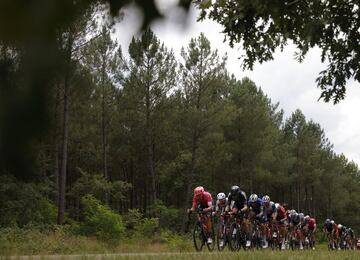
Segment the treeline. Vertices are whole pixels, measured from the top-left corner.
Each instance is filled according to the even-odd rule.
[[[53,86],[45,96],[37,97],[46,100],[46,109],[49,113],[47,131],[39,134],[37,139],[27,143],[24,151],[8,151],[12,155],[24,156],[29,163],[24,165],[33,170],[31,175],[10,163],[1,169],[0,195],[1,227],[31,223],[52,223],[83,222],[81,198],[89,194],[119,213],[124,214],[135,208],[146,216],[160,218],[160,227],[171,228],[180,231],[184,226],[184,212],[190,205],[193,188],[201,184],[215,196],[220,191],[227,192],[232,185],[239,185],[248,193],[269,194],[273,201],[288,203],[290,207],[316,217],[320,222],[328,217],[355,228],[360,229],[360,173],[357,165],[343,155],[336,154],[320,125],[306,118],[300,110],[295,110],[289,118],[284,118],[284,112],[267,95],[248,78],[238,80],[226,70],[226,57],[220,56],[203,33],[181,49],[181,58],[177,58],[174,53],[161,42],[151,30],[147,30],[138,38],[133,38],[129,46],[120,46],[111,38],[111,26],[98,27],[93,24],[92,12],[79,19],[77,24],[58,32],[58,49],[68,61],[60,66],[57,74],[53,76]],[[24,98],[28,95],[25,82],[28,76],[23,69],[26,65],[26,55],[19,49],[3,45],[0,48],[1,63],[11,64],[12,72],[6,79]],[[36,114],[20,119],[19,126],[24,126],[28,120],[36,124]],[[13,129],[22,141],[21,133],[27,128]],[[15,98],[14,109],[23,101]],[[9,119],[12,112],[5,111]],[[129,54],[124,56],[124,48]]]

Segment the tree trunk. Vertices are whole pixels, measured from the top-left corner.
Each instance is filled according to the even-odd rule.
[[[65,202],[66,184],[67,157],[68,153],[68,142],[69,120],[69,98],[68,94],[69,90],[68,81],[66,78],[65,82],[64,91],[64,101],[63,99],[64,104],[63,125],[63,135],[62,152],[62,156],[61,169],[59,181],[59,197],[58,212],[58,216],[57,223],[61,225],[62,224],[64,223]]]
[[[104,77],[105,69],[103,65],[102,78],[102,116],[101,120],[102,138],[102,142],[103,162],[103,172],[105,180],[108,181],[107,164],[107,155],[106,150],[107,146],[106,141],[106,134],[105,115],[105,82]],[[105,195],[105,199],[107,205],[108,203],[108,193],[106,190]]]
[[[146,86],[146,141],[148,157],[148,167],[150,175],[150,180],[151,188],[149,192],[150,193],[150,197],[149,204],[151,204],[155,202],[157,198],[156,193],[156,182],[154,164],[154,145],[152,136],[152,132],[151,115],[150,86],[148,86],[150,85]]]
[[[55,99],[54,118],[54,123],[53,127],[54,131],[53,140],[53,154],[52,152],[53,160],[53,172],[55,184],[55,205],[59,205],[59,154],[58,133],[58,121],[59,113],[58,108],[59,110],[60,96],[60,88],[59,84],[56,84],[56,95]]]
[[[300,212],[300,184],[298,180],[297,187],[297,211]]]
[[[315,206],[315,202],[314,189],[314,185],[312,185],[311,188],[311,210],[312,208],[311,212],[312,216],[316,217],[315,207],[313,206]]]
[[[67,46],[67,62],[65,70],[66,70],[64,84],[63,110],[63,131],[62,154],[61,169],[59,179],[59,197],[58,210],[57,223],[61,225],[64,221],[66,198],[65,199],[66,191],[66,179],[68,152],[68,145],[69,123],[69,105],[70,101],[69,98],[70,78],[72,47],[73,43],[73,39],[70,34],[68,39]]]
[[[305,199],[304,212],[307,213],[310,211],[310,207],[308,207],[309,203],[307,202],[309,202],[308,197],[308,192],[307,185],[305,185]]]
[[[290,185],[290,194],[291,208],[294,208],[293,193],[293,187],[294,186]]]

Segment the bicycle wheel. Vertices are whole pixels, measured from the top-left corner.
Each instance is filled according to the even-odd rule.
[[[194,226],[193,233],[193,240],[195,248],[197,251],[201,251],[203,246],[204,246],[206,238],[205,239],[204,234],[201,223],[198,221],[196,221]]]
[[[237,224],[236,223],[232,223],[230,227],[229,238],[228,236],[229,246],[231,251],[238,251],[240,246],[239,243],[239,228]]]
[[[225,225],[223,224],[219,224],[217,229],[217,233],[216,237],[217,239],[217,246],[219,251],[223,251],[226,245],[226,234]]]

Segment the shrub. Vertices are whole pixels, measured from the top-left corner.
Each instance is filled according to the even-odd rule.
[[[106,206],[101,204],[102,203],[91,195],[87,195],[81,198],[81,202],[84,207],[83,211],[84,217],[84,221],[80,225],[80,230],[83,234],[88,235],[95,235],[98,239],[106,241],[113,240],[117,240],[121,238],[125,229],[124,224],[120,215],[114,212]]]
[[[179,231],[181,228],[181,222],[182,214],[180,214],[180,210],[176,208],[170,207],[165,206],[163,202],[160,200],[156,200],[156,202],[151,206],[150,210],[150,214],[155,217],[159,219],[159,226],[163,229],[168,229],[176,231]]]
[[[129,209],[128,213],[126,216],[126,226],[129,232],[128,232],[130,236],[144,236],[149,238],[154,235],[154,234],[157,230],[159,226],[159,219],[157,218],[143,218],[143,216],[138,209]]]
[[[26,183],[16,180],[13,176],[0,176],[0,207],[2,211],[0,219],[0,227],[17,226],[22,227],[30,223],[35,224],[52,224],[56,222],[57,210],[55,205],[48,199],[44,196],[43,191],[47,187],[43,184]]]

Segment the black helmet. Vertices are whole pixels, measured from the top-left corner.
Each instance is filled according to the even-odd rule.
[[[233,196],[237,194],[240,190],[239,186],[235,185],[231,187],[231,195]]]

